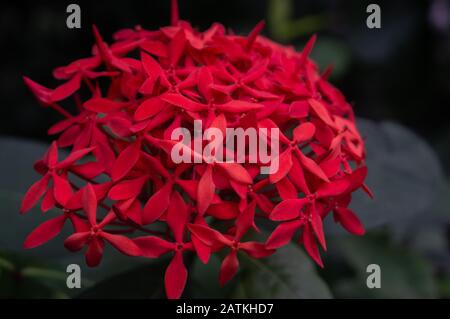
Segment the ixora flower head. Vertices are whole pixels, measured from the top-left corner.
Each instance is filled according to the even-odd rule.
[[[269,256],[293,240],[303,246],[315,262],[323,267],[318,248],[327,249],[322,223],[329,214],[349,232],[361,236],[365,229],[349,207],[352,193],[360,188],[370,194],[364,183],[366,175],[364,142],[356,127],[352,108],[341,93],[327,81],[329,71],[320,74],[316,65],[308,57],[315,40],[314,35],[301,52],[275,43],[259,35],[264,23],[259,23],[247,37],[226,33],[223,26],[217,23],[203,33],[193,29],[188,22],[180,21],[174,8],[171,25],[152,32],[139,27],[117,31],[111,44],[106,43],[94,25],[93,31],[95,42],[91,55],[54,70],[54,77],[64,82],[53,90],[24,77],[25,82],[42,106],[53,108],[64,118],[49,129],[49,134],[58,136],[42,159],[34,167],[43,177],[28,189],[20,210],[25,214],[41,200],[40,207],[43,213],[55,207],[61,214],[45,221],[26,238],[24,245],[28,249],[44,244],[59,234],[67,221],[73,225],[73,234],[63,242],[70,252],[84,249],[88,267],[101,263],[104,247],[110,245],[125,255],[144,258],[156,258],[169,253],[172,257],[165,274],[166,293],[169,298],[180,298],[187,282],[188,271],[183,259],[186,254],[196,255],[206,265],[212,253],[225,252],[219,276],[220,285],[225,285],[239,269],[238,251],[256,259]],[[264,173],[261,169],[268,162],[248,146],[237,150],[227,147],[224,138],[215,143],[228,158],[238,157],[240,161],[218,161],[205,154],[212,138],[196,135],[195,123],[200,121],[204,129],[214,128],[223,133],[229,128],[240,129],[245,135],[249,128],[258,130],[258,137],[277,162],[276,169]],[[189,143],[173,140],[173,132],[180,128],[192,134]],[[175,146],[191,158],[187,161],[175,161],[172,155]],[[77,114],[67,111],[69,103],[76,104]],[[252,140],[248,135],[242,141]]]

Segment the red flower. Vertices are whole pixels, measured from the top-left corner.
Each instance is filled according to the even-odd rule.
[[[115,213],[110,212],[99,222],[97,222],[97,198],[94,190],[91,184],[88,183],[84,189],[82,195],[82,206],[87,218],[87,221],[84,225],[83,229],[79,230],[64,241],[64,244],[66,248],[72,251],[78,251],[85,245],[89,246],[86,252],[86,262],[90,267],[97,266],[100,262],[103,254],[104,242],[108,242],[118,250],[123,253],[130,256],[137,256],[141,255],[141,251],[132,240],[124,236],[112,234],[104,230],[105,227],[116,219]]]
[[[55,142],[54,142],[43,160],[36,163],[36,170],[44,176],[29,188],[23,199],[21,207],[21,212],[24,213],[31,209],[39,200],[44,194],[46,197],[45,205],[41,208],[45,211],[52,207],[57,203],[63,207],[65,206],[67,202],[73,194],[73,190],[67,178],[67,174],[71,169],[76,171],[75,161],[76,162],[93,150],[91,148],[75,151],[70,154],[67,158],[60,162],[58,162],[58,150]],[[48,185],[51,180],[54,184],[48,189]]]
[[[222,286],[226,284],[237,272],[239,265],[237,257],[237,251],[240,250],[255,258],[260,258],[268,256],[275,252],[274,250],[266,248],[264,244],[253,241],[245,242],[241,242],[241,239],[250,228],[255,228],[254,222],[255,202],[252,201],[236,220],[236,228],[234,231],[234,235],[223,235],[219,232],[213,229],[203,225],[191,224],[189,228],[192,234],[200,239],[202,242],[211,247],[218,246],[225,246],[230,248],[230,252],[223,261],[221,267],[219,281]]]
[[[34,167],[43,177],[29,188],[22,202],[21,212],[27,212],[42,199],[41,208],[43,212],[55,207],[61,211],[60,215],[41,224],[25,239],[25,248],[37,247],[58,235],[67,220],[72,221],[74,232],[64,243],[69,250],[76,251],[87,245],[86,260],[90,267],[100,263],[106,242],[125,255],[155,258],[167,253],[174,254],[165,274],[165,286],[168,298],[180,298],[188,279],[188,266],[184,262],[185,254],[195,254],[205,264],[211,255],[225,248],[229,251],[222,263],[219,279],[222,286],[237,273],[239,266],[237,252],[241,251],[253,258],[264,258],[290,242],[298,230],[300,235],[296,242],[303,245],[311,257],[322,267],[318,242],[322,248],[327,249],[322,222],[331,213],[336,221],[352,234],[363,235],[364,228],[357,216],[349,207],[352,193],[360,188],[372,196],[364,181],[366,175],[364,142],[357,129],[352,108],[341,93],[328,82],[330,68],[320,74],[316,64],[308,58],[317,37],[312,37],[300,53],[259,35],[265,23],[259,23],[247,37],[226,33],[223,26],[216,23],[204,32],[196,31],[188,22],[179,20],[176,1],[172,0],[171,25],[151,32],[140,27],[118,31],[112,44],[105,43],[97,28],[93,28],[95,44],[91,55],[55,69],[52,75],[65,82],[54,89],[46,88],[25,77],[25,82],[42,106],[51,107],[65,118],[50,128],[49,134],[58,136],[45,156]],[[201,121],[203,129],[216,128],[225,136],[227,128],[255,129],[265,131],[268,151],[278,154],[279,169],[267,176],[259,174],[264,163],[259,154],[254,162],[247,161],[253,155],[248,147],[240,157],[245,163],[212,161],[201,151],[207,143],[194,134],[195,121]],[[180,148],[193,162],[180,164],[172,159],[171,152],[178,143],[170,138],[177,128],[185,128],[194,138]],[[257,228],[260,219],[276,227],[270,234],[261,230],[262,241],[246,240]],[[78,111],[73,115],[57,103],[73,98]],[[279,151],[272,139],[272,129],[279,129]],[[68,150],[69,154],[63,161],[58,161],[58,148]],[[238,157],[238,153],[225,147],[224,154]],[[81,98],[80,90],[89,92],[89,98]]]
[[[180,297],[184,289],[187,279],[187,270],[184,264],[182,255],[184,251],[193,250],[192,243],[184,241],[186,227],[189,217],[189,210],[181,196],[178,192],[174,192],[171,199],[167,215],[167,223],[173,233],[174,242],[170,242],[155,236],[149,236],[136,238],[134,242],[139,246],[142,251],[143,256],[154,258],[158,257],[168,252],[173,251],[174,255],[166,271],[165,278],[165,285],[168,298],[172,299],[176,299]]]

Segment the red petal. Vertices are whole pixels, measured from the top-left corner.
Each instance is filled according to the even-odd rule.
[[[232,279],[237,272],[239,267],[239,262],[237,258],[237,250],[232,250],[225,258],[222,263],[220,271],[219,280],[220,285],[223,286],[230,280]]]
[[[162,70],[158,62],[149,55],[145,53],[142,53],[141,56],[142,63],[145,71],[146,71],[147,75],[156,79],[158,75],[159,76],[162,71]]]
[[[310,53],[311,52],[317,38],[318,37],[314,34],[308,41],[305,46],[301,53],[299,60],[299,64],[302,65],[305,63]]]
[[[265,25],[265,23],[264,21],[260,21],[253,29],[250,33],[247,38],[247,41],[245,47],[246,51],[250,50],[258,35],[261,32]]]
[[[243,184],[252,184],[253,180],[249,173],[245,169],[242,165],[235,163],[216,163],[216,165],[225,171],[230,178],[234,179],[234,180]]]
[[[62,132],[63,131],[64,131],[74,124],[78,121],[77,117],[72,117],[63,120],[57,123],[50,127],[49,131],[48,129],[48,134],[51,135],[57,134]]]
[[[58,163],[56,167],[57,169],[61,169],[66,168],[70,166],[82,158],[87,154],[93,150],[93,148],[86,148],[84,149],[78,150],[73,152],[66,158],[62,161]]]
[[[58,175],[54,172],[52,175],[53,184],[54,196],[57,202],[62,205],[65,206],[68,201],[73,195],[73,191],[68,180],[67,181],[67,177],[62,177]]]
[[[47,105],[51,104],[51,100],[50,97],[52,93],[53,92],[49,89],[35,82],[29,78],[27,77],[23,77],[23,79],[25,83],[30,90],[35,96],[39,102],[45,105]]]
[[[99,162],[88,162],[83,164],[72,166],[70,170],[75,174],[83,177],[87,179],[88,180],[93,179],[101,174],[105,171],[105,168],[103,164]]]
[[[101,261],[103,255],[104,243],[97,237],[93,237],[95,238],[92,238],[88,246],[85,257],[86,257],[86,264],[90,267],[95,267],[99,265]]]
[[[141,251],[134,241],[127,237],[119,235],[111,234],[103,231],[99,235],[107,241],[118,250],[124,254],[130,256],[139,256],[141,255]]]
[[[310,194],[310,191],[305,178],[303,170],[297,158],[293,156],[292,160],[293,164],[291,169],[289,173],[289,177],[290,179],[297,188],[297,189],[301,191],[305,194]]]
[[[74,231],[78,233],[89,232],[91,227],[90,227],[86,221],[77,215],[75,214],[70,214],[69,217],[73,227]]]
[[[118,110],[126,106],[127,104],[128,103],[121,102],[117,102],[109,99],[103,98],[92,98],[84,103],[84,107],[88,110],[95,112],[102,113],[107,113]]]
[[[318,164],[313,160],[306,156],[298,149],[295,150],[297,150],[298,158],[301,163],[304,167],[307,170],[316,176],[325,181],[328,182],[329,180],[328,178]]]
[[[237,218],[236,223],[236,229],[235,240],[239,241],[242,237],[248,230],[249,229],[253,227],[256,228],[255,224],[254,223],[254,217],[256,205],[256,201],[255,203],[254,201],[248,205],[241,215]]]
[[[356,235],[364,235],[365,231],[364,227],[357,216],[356,215],[353,211],[347,208],[341,207],[339,207],[334,210],[336,218],[337,221],[349,232]]]
[[[112,200],[123,200],[131,198],[136,197],[141,193],[142,188],[148,179],[147,175],[146,175],[130,180],[125,180],[118,183],[111,188],[108,195]]]
[[[231,101],[221,104],[216,105],[216,108],[220,111],[228,113],[239,113],[246,112],[252,110],[256,110],[264,108],[264,105],[261,104],[244,101],[238,100],[231,100]]]
[[[164,186],[154,194],[149,199],[144,207],[143,215],[142,218],[143,224],[149,224],[157,220],[165,212],[169,205],[170,201],[170,196],[172,189],[172,183],[168,183]]]
[[[48,220],[40,225],[36,228],[29,234],[25,240],[24,244],[24,248],[28,249],[36,247],[41,245],[47,242],[53,238],[60,233],[62,229],[67,218],[67,215],[61,215],[59,216]]]
[[[281,221],[288,220],[296,218],[299,216],[302,209],[308,202],[308,200],[304,198],[300,199],[291,199],[285,200],[278,204],[273,210],[270,216],[270,220]]]
[[[290,148],[289,148],[279,155],[278,159],[279,163],[278,169],[275,173],[270,174],[269,179],[271,183],[276,183],[278,182],[287,175],[292,167],[293,164],[292,159],[292,152]]]
[[[166,292],[168,299],[178,299],[182,295],[184,288],[186,284],[188,273],[186,268],[183,262],[183,257],[181,251],[177,251],[174,256],[165,272],[165,286]]]
[[[68,97],[74,93],[80,88],[81,80],[81,74],[77,74],[65,83],[59,86],[55,89],[54,90],[51,95],[51,100],[56,102],[64,99]]]
[[[191,112],[196,112],[204,110],[208,107],[207,106],[193,101],[179,94],[168,93],[161,96],[161,99],[166,102]]]
[[[57,164],[58,160],[58,147],[56,142],[53,142],[50,147],[46,155],[46,160],[49,167],[52,167]]]
[[[196,224],[189,224],[188,227],[192,234],[199,238],[204,243],[209,246],[213,246],[219,244],[231,245],[231,241],[219,232],[207,226]]]
[[[313,235],[309,227],[308,227],[306,223],[302,234],[302,238],[305,249],[307,252],[311,257],[319,266],[323,268],[323,263],[321,259],[317,244]]]
[[[162,42],[148,40],[139,45],[141,48],[149,53],[159,57],[167,57],[168,53],[167,48]]]
[[[139,159],[141,147],[141,143],[139,139],[138,141],[135,141],[122,151],[119,155],[114,164],[112,175],[112,180],[117,181],[123,178],[134,166]]]
[[[42,212],[46,212],[53,208],[55,206],[56,202],[53,192],[53,188],[49,188],[46,193],[41,203],[41,208]]]
[[[209,260],[209,258],[211,254],[211,248],[202,242],[199,238],[195,236],[191,236],[191,241],[198,256],[202,263],[207,264]]]
[[[215,218],[223,220],[235,219],[240,213],[236,204],[231,202],[225,201],[224,202],[216,204],[210,205],[207,211],[206,210],[207,215],[213,216]]]
[[[276,249],[286,245],[290,242],[296,231],[303,225],[303,221],[297,220],[286,222],[280,224],[272,233],[266,242],[266,247],[269,249]]]
[[[305,101],[296,101],[291,104],[289,109],[289,113],[292,117],[299,118],[304,118],[308,116],[309,112],[309,103]]]
[[[211,74],[211,73],[207,67],[201,67],[198,73],[198,88],[203,97],[208,101],[212,98],[211,91],[210,85],[213,84],[213,78]]]
[[[274,206],[271,200],[266,197],[265,195],[259,194],[255,194],[254,198],[258,206],[264,213],[269,214],[273,210]]]
[[[348,191],[350,184],[348,180],[344,178],[338,180],[332,181],[328,183],[324,183],[319,189],[316,193],[319,198],[329,197],[341,195],[342,195],[349,192]]]
[[[174,239],[179,243],[183,243],[183,237],[185,228],[188,221],[189,213],[188,208],[180,194],[175,190],[172,194],[170,202],[168,209],[167,218],[167,223],[173,232],[174,234]]]
[[[287,177],[285,177],[275,184],[279,194],[282,199],[282,200],[293,199],[297,198],[297,191],[294,186]]]
[[[294,139],[297,143],[306,141],[310,139],[314,136],[315,130],[315,125],[309,122],[304,122],[306,123],[301,124],[294,129],[293,131],[293,135]]]
[[[21,204],[20,213],[24,213],[30,210],[39,200],[46,191],[49,183],[50,175],[46,174],[41,179],[36,182],[29,188],[24,197],[22,200]]]
[[[142,256],[150,258],[156,258],[174,249],[175,245],[160,238],[155,236],[143,236],[145,237],[140,237],[133,239],[135,243],[141,250]]]
[[[219,129],[222,133],[223,138],[227,137],[226,136],[226,134],[227,122],[225,116],[222,112],[221,114],[214,118],[214,119],[211,123],[210,128],[215,128]]]
[[[140,121],[147,119],[154,116],[155,115],[161,111],[166,107],[166,103],[158,97],[151,97],[139,105],[134,115],[135,120]]]
[[[91,184],[89,182],[86,187],[83,189],[82,196],[82,203],[83,209],[85,212],[89,222],[91,226],[93,226],[97,224],[96,219],[97,202],[97,198],[94,190]]]
[[[195,200],[197,198],[198,182],[194,180],[177,180],[176,182],[187,194],[190,198]]]
[[[208,165],[200,180],[198,184],[197,196],[197,200],[198,212],[201,216],[206,211],[211,203],[215,193],[215,186],[212,177],[212,165]]]
[[[179,60],[183,53],[185,46],[186,40],[183,29],[180,29],[175,35],[172,39],[169,45],[169,59],[172,66],[176,66]]]
[[[352,172],[353,173],[349,175],[344,178],[349,179],[350,185],[348,190],[347,188],[347,192],[352,192],[354,191],[361,186],[362,186],[368,172],[367,167],[361,167]],[[371,195],[371,192],[369,192],[369,195]]]
[[[81,129],[79,125],[75,125],[70,127],[60,135],[57,141],[59,147],[66,147],[74,144],[77,140],[80,134],[80,129]]]
[[[313,205],[311,209],[312,209],[311,218],[311,224],[315,234],[319,242],[323,248],[325,251],[326,249],[326,243],[324,234],[323,230],[323,226],[322,219],[320,215],[315,209],[315,205]]]
[[[132,122],[126,118],[121,116],[113,116],[107,119],[107,126],[109,127],[113,134],[114,134],[120,137],[127,137],[133,134],[130,130],[132,123]]]
[[[311,107],[317,116],[326,124],[331,127],[335,126],[329,112],[322,103],[314,99],[309,99],[308,101]]]
[[[74,234],[70,236],[64,241],[64,245],[68,250],[73,251],[78,251],[82,249],[83,247],[88,241],[90,234],[91,233],[87,231],[85,232],[79,232]]]

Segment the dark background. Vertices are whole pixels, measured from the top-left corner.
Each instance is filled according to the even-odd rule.
[[[269,268],[274,260],[283,265],[272,272],[289,279],[288,283],[300,283],[298,289],[289,293],[269,290],[271,278],[260,277],[261,271],[247,264],[234,281],[223,290],[217,287],[218,259],[206,268],[192,267],[187,292],[190,297],[246,297],[277,298],[281,297],[420,298],[450,297],[450,184],[448,179],[450,165],[450,0],[409,1],[289,0],[179,0],[180,16],[202,30],[219,21],[236,33],[247,34],[262,18],[268,23],[262,33],[274,40],[301,48],[313,33],[319,34],[312,56],[322,69],[332,63],[336,67],[330,81],[337,86],[354,106],[360,128],[367,140],[369,174],[367,183],[376,194],[373,202],[355,195],[352,204],[369,231],[363,238],[346,236],[327,229],[329,252],[323,255],[326,266],[324,270],[317,271],[301,252],[282,254],[267,261]],[[0,12],[0,41],[1,45],[0,74],[0,297],[65,297],[75,295],[65,287],[65,268],[69,262],[83,263],[81,254],[71,254],[62,248],[62,237],[32,251],[24,251],[21,247],[24,237],[43,220],[37,210],[23,217],[18,214],[21,196],[38,177],[32,171],[32,163],[41,156],[52,139],[46,135],[47,129],[61,118],[54,111],[40,107],[23,83],[22,76],[26,75],[41,84],[52,88],[59,84],[51,75],[53,68],[90,55],[93,42],[90,25],[95,22],[107,42],[111,42],[113,32],[139,24],[148,29],[156,29],[169,23],[169,0],[125,1],[98,1],[17,1],[2,2]],[[152,275],[146,268],[135,268],[136,264],[109,251],[110,260],[106,261],[96,270],[83,269],[97,286],[85,293],[84,297],[139,297],[160,296],[147,287],[161,290],[163,273],[167,260],[153,266]],[[368,290],[365,284],[366,276],[365,267],[371,263],[381,264],[383,271],[383,289]],[[66,6],[72,2],[81,6],[81,29],[67,29],[66,24]],[[368,3],[378,3],[381,8],[381,29],[369,29],[366,25]],[[236,286],[245,286],[247,295],[236,293]],[[111,276],[112,281],[104,283],[103,279]],[[116,275],[132,268],[128,274]],[[43,143],[29,143],[27,139]]]

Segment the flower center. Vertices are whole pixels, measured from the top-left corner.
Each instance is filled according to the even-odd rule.
[[[317,197],[316,193],[312,193],[314,194],[310,194],[306,196],[307,199],[309,199],[307,200],[311,202],[317,199]]]

